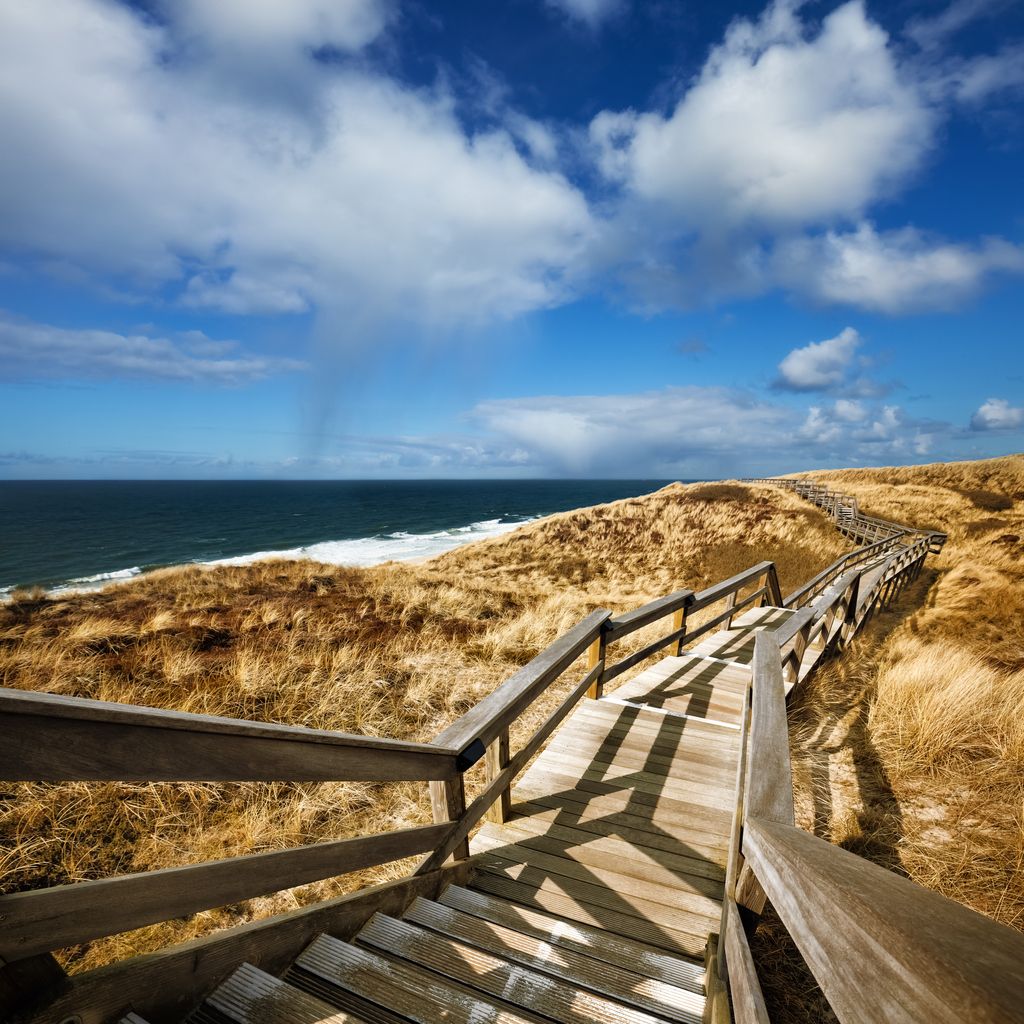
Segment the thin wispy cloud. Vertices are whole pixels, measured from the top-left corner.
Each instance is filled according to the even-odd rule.
[[[237,342],[212,340],[199,332],[188,332],[176,339],[139,334],[120,334],[112,331],[65,328],[26,321],[0,314],[0,377],[11,379],[128,379],[186,383],[215,386],[237,386],[278,374],[305,370],[309,364],[301,360],[257,356],[241,353]]]

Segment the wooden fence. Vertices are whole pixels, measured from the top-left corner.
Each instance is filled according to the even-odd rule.
[[[843,532],[863,544],[784,599],[773,562],[766,561],[703,591],[680,590],[618,617],[603,609],[590,614],[429,743],[414,743],[166,711],[14,690],[0,690],[0,722],[9,741],[0,746],[0,779],[37,781],[418,780],[430,785],[434,825],[0,896],[0,996],[47,984],[66,992],[41,1019],[59,1020],[62,1006],[73,1006],[83,1024],[101,1020],[133,992],[155,982],[198,990],[224,976],[232,956],[256,956],[271,965],[300,946],[327,911],[317,906],[122,965],[66,980],[51,955],[55,949],[424,853],[412,877],[368,892],[377,910],[410,894],[432,892],[468,855],[468,836],[481,819],[506,820],[512,782],[584,695],[600,696],[604,684],[662,651],[673,654],[752,604],[799,609],[780,630],[758,635],[746,711],[717,968],[728,989],[737,1021],[767,1021],[738,906],[757,911],[770,898],[842,1021],[1008,1020],[1007,1001],[1021,979],[1023,945],[1014,933],[795,828],[785,708],[785,681],[799,682],[819,660],[847,643],[876,607],[884,606],[919,573],[927,553],[939,549],[945,536],[863,516],[852,499],[805,481],[763,480],[791,488],[830,512]],[[585,655],[586,663],[563,700],[519,750],[510,752],[509,727]],[[671,618],[664,636],[614,661],[614,646],[632,633]],[[483,758],[485,786],[467,805],[463,775]],[[887,995],[902,985],[912,1000]]]

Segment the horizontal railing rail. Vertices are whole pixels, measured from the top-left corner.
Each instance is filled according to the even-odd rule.
[[[186,713],[22,690],[4,689],[0,691],[0,724],[5,740],[0,746],[0,778],[9,781],[63,782],[68,781],[420,781],[449,778],[461,770],[456,750],[425,744],[292,726]]]

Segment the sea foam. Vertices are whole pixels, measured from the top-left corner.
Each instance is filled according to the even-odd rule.
[[[199,560],[187,563],[204,566],[240,566],[271,559],[298,560],[311,560],[338,566],[366,567],[390,561],[420,560],[433,557],[468,543],[508,533],[538,517],[525,517],[509,523],[500,519],[490,519],[451,529],[419,534],[400,531],[373,537],[325,541],[287,549],[258,551],[242,555],[211,560]],[[94,591],[138,577],[145,570],[138,566],[72,579],[49,590],[50,596]],[[0,600],[8,599],[13,588],[0,588]]]

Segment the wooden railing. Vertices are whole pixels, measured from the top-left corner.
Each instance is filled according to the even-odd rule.
[[[890,549],[886,537],[844,557],[787,600],[791,607],[803,606],[780,630],[758,633],[741,729],[741,753],[721,927],[714,966],[726,989],[709,984],[709,992],[728,991],[733,1019],[744,1024],[770,1022],[740,907],[757,916],[770,900],[840,1022],[875,1024],[898,1022],[1019,1022],[1024,1020],[1024,936],[889,871],[796,827],[786,707],[786,682],[802,679],[816,662],[858,630],[877,607],[884,607],[919,574],[924,558],[946,539],[941,533],[902,528],[902,543]],[[726,1019],[721,1005],[709,1007],[708,1020]],[[853,557],[870,551],[870,561]]]
[[[834,513],[840,530],[867,540],[784,600],[773,562],[764,562],[702,591],[680,590],[615,618],[606,610],[594,611],[428,744],[180,713],[14,690],[0,690],[0,720],[7,742],[0,746],[0,778],[27,781],[422,781],[429,784],[435,824],[175,868],[0,896],[0,992],[62,977],[51,950],[423,853],[427,855],[403,884],[405,893],[432,892],[438,878],[466,861],[469,833],[486,816],[501,822],[508,817],[512,782],[584,695],[600,696],[605,684],[663,650],[675,653],[753,604],[797,609],[780,630],[758,634],[744,721],[718,962],[739,1020],[767,1020],[738,905],[756,911],[770,898],[811,966],[842,1020],[945,1020],[917,990],[927,981],[945,996],[956,983],[980,987],[979,950],[1009,978],[1017,978],[1003,958],[990,959],[992,945],[1020,943],[1010,932],[794,828],[784,685],[798,682],[824,657],[847,642],[877,607],[883,606],[916,576],[939,535],[862,516],[852,499],[801,481],[780,481]],[[206,983],[223,974],[231,957],[259,954],[270,964],[281,949],[305,939],[324,912],[315,908],[202,942],[201,952],[182,947],[141,960],[164,981]],[[510,750],[510,727],[586,654],[587,664],[558,705],[517,751]],[[868,976],[915,981],[901,1016],[866,1015],[847,1009],[873,989]],[[72,986],[93,1011],[81,1019],[88,1024],[123,997],[124,975],[100,971],[76,980]],[[614,644],[670,618],[659,638],[612,661]],[[975,937],[958,968],[934,946],[947,921],[957,943]],[[913,924],[875,922],[887,906],[876,894],[898,891]],[[484,787],[467,805],[463,774],[483,759]],[[833,930],[831,900],[842,895],[838,914],[867,916],[842,933]],[[973,1020],[1000,1020],[998,993]],[[387,907],[397,891],[384,886],[370,904]],[[864,871],[878,889],[856,902]],[[934,926],[914,931],[928,914]],[[963,1006],[963,998],[950,996],[947,1006]],[[53,1005],[54,1021],[68,1000]]]

